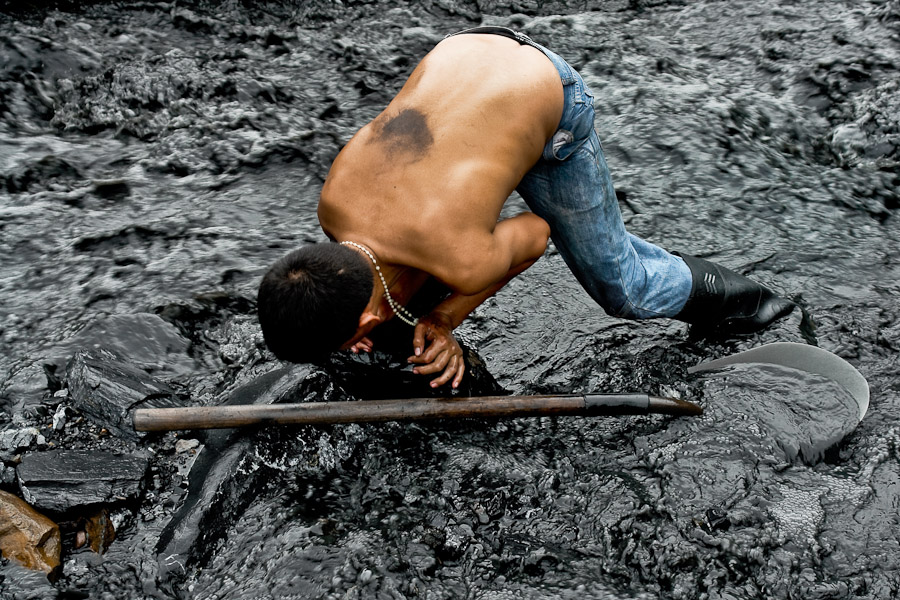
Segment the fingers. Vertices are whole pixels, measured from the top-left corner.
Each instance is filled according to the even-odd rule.
[[[414,357],[419,357],[422,353],[424,349],[427,325],[421,321],[415,326],[413,341]]]
[[[414,368],[413,373],[424,375],[429,375],[443,371],[441,375],[435,379],[430,383],[431,387],[437,387],[445,384],[453,380],[452,387],[457,388],[460,384],[463,378],[465,371],[465,363],[460,351],[459,353],[448,350],[440,353],[433,361]]]
[[[446,338],[439,338],[434,340],[424,353],[417,354],[408,358],[408,362],[418,364],[426,364],[434,362],[441,353],[450,350],[451,346]]]
[[[351,352],[355,354],[362,352],[370,353],[374,346],[373,342],[369,338],[365,337],[350,347]]]
[[[441,353],[432,360],[420,366],[414,367],[413,373],[427,375],[435,373],[445,369],[449,362],[454,356],[449,352],[446,351]]]
[[[464,362],[461,349],[448,328],[443,327],[439,324],[435,326],[427,321],[420,321],[415,328],[413,342],[414,355],[407,358],[408,362],[416,365],[412,371],[417,374],[428,375],[440,373],[438,377],[430,382],[431,387],[438,387],[452,381],[452,385],[455,389],[461,383],[465,369]],[[430,342],[426,349],[425,345],[426,341]]]
[[[441,375],[430,382],[430,387],[435,388],[444,385],[453,379],[452,387],[456,389],[461,381],[465,369],[464,365],[464,361],[460,355],[452,355],[447,362],[446,367]],[[422,372],[423,367],[418,372]]]
[[[456,376],[453,381],[452,388],[456,389],[461,384],[465,370],[465,361],[460,357]]]

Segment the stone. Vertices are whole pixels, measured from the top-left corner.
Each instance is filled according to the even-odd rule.
[[[6,398],[6,402],[11,408],[14,415],[22,413],[25,408],[39,405],[44,397],[50,395],[50,391],[47,374],[43,366],[36,364],[30,364],[16,371],[5,384],[1,394]]]
[[[27,427],[16,429],[7,429],[0,432],[0,453],[12,453],[29,448],[37,439],[40,434],[39,430],[34,427]]]
[[[176,441],[175,448],[176,453],[180,454],[184,453],[189,452],[196,449],[200,445],[200,441],[196,439],[180,439]]]
[[[56,431],[60,431],[64,429],[67,419],[67,409],[64,405],[60,405],[55,412],[52,419],[52,428]]]
[[[63,513],[79,507],[123,502],[137,497],[143,489],[150,459],[143,456],[118,454],[97,450],[54,450],[26,455],[17,469],[18,482],[24,498],[30,503],[41,510]]]
[[[205,563],[211,556],[218,542],[225,534],[235,516],[240,514],[250,503],[271,473],[262,468],[248,468],[248,464],[257,455],[258,437],[241,429],[222,429],[201,432],[202,440],[188,475],[187,494],[160,534],[156,549],[160,562],[160,578],[171,582],[182,578],[188,565]],[[319,379],[312,367],[304,364],[280,368],[259,377],[225,395],[217,405],[272,404],[286,402],[300,402],[314,388]],[[277,437],[287,430],[278,427],[268,434]]]
[[[19,429],[11,428],[0,432],[0,460],[8,462],[16,462],[18,454],[29,449],[36,445],[40,447],[46,445],[46,439],[36,427],[24,427]]]
[[[91,350],[106,349],[119,356],[123,361],[152,373],[164,373],[176,376],[192,371],[194,367],[193,360],[187,354],[191,342],[181,334],[176,327],[159,316],[151,313],[113,315],[93,322],[72,338],[55,347],[45,358],[45,364],[60,371],[77,351],[84,349]]]
[[[39,513],[26,502],[12,494],[0,490],[0,550],[3,556],[29,569],[42,571],[48,575],[56,571],[60,564],[61,539],[59,527],[47,517]]]
[[[103,554],[115,538],[115,528],[108,510],[104,508],[100,508],[79,521],[79,530],[76,535],[76,547],[80,548],[86,544],[89,546],[92,551],[98,554]]]
[[[10,467],[0,462],[0,488],[13,489],[16,487],[16,475],[14,467]]]
[[[105,349],[84,349],[77,352],[69,365],[67,382],[72,406],[97,425],[107,429],[126,439],[137,440],[146,435],[133,429],[132,413],[136,408],[176,406],[181,404],[175,391],[166,384],[154,378],[146,372],[122,360],[120,355]]]

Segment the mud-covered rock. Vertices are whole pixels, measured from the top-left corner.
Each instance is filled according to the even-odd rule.
[[[28,454],[17,468],[18,481],[24,497],[28,502],[42,510],[63,513],[76,508],[105,504],[116,504],[135,499],[143,489],[149,465],[149,457],[137,455],[121,455],[103,451],[54,450]]]
[[[15,468],[4,464],[0,461],[0,489],[13,490],[18,490],[16,480]]]
[[[94,321],[71,338],[56,346],[45,360],[59,370],[80,350],[95,350],[100,348],[115,353],[119,359],[132,366],[162,377],[174,377],[189,371],[194,363],[187,354],[191,343],[175,327],[156,314],[142,312],[133,314],[116,314]]]
[[[12,456],[17,452],[29,448],[39,440],[43,441],[43,437],[40,432],[36,427],[26,427],[22,428],[13,428],[0,431],[0,459],[7,460],[11,460]]]
[[[186,497],[161,533],[157,546],[161,579],[169,585],[185,576],[185,566],[207,560],[213,548],[229,526],[231,515],[239,514],[252,499],[259,485],[263,485],[270,471],[258,462],[258,441],[251,430],[210,430],[203,435],[204,442],[191,466]],[[275,370],[235,389],[220,402],[224,405],[249,404],[266,404],[304,401],[307,395],[325,391],[319,384],[323,377],[308,365],[297,365]],[[268,433],[278,437],[278,430]]]
[[[12,375],[5,383],[0,390],[0,406],[6,404],[13,407],[13,415],[33,412],[43,399],[50,395],[51,391],[47,374],[45,370],[40,364],[32,363],[14,371]]]
[[[105,349],[78,350],[69,365],[67,382],[72,406],[98,425],[128,439],[138,439],[142,435],[134,430],[131,418],[133,410],[143,407],[177,406],[181,404],[175,390],[142,370],[122,361],[117,354]]]

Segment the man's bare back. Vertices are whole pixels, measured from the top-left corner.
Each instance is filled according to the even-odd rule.
[[[409,266],[437,277],[452,288],[469,294],[477,292],[498,280],[499,267],[494,265],[490,273],[472,274],[483,257],[492,251],[493,239],[502,204],[539,157],[546,142],[555,131],[562,112],[562,84],[554,65],[537,49],[500,36],[462,35],[446,39],[424,58],[395,99],[378,117],[359,131],[336,158],[322,191],[318,214],[323,230],[334,240],[355,240],[370,247],[384,264]]]

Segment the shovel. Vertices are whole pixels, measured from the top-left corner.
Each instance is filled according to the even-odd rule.
[[[859,412],[859,422],[865,415],[869,405],[869,388],[867,382],[857,369],[841,358],[826,350],[805,344],[790,342],[776,342],[710,361],[688,368],[689,374],[719,369],[733,365],[747,364],[751,363],[776,365],[816,374],[834,381],[847,390],[856,402]]]

